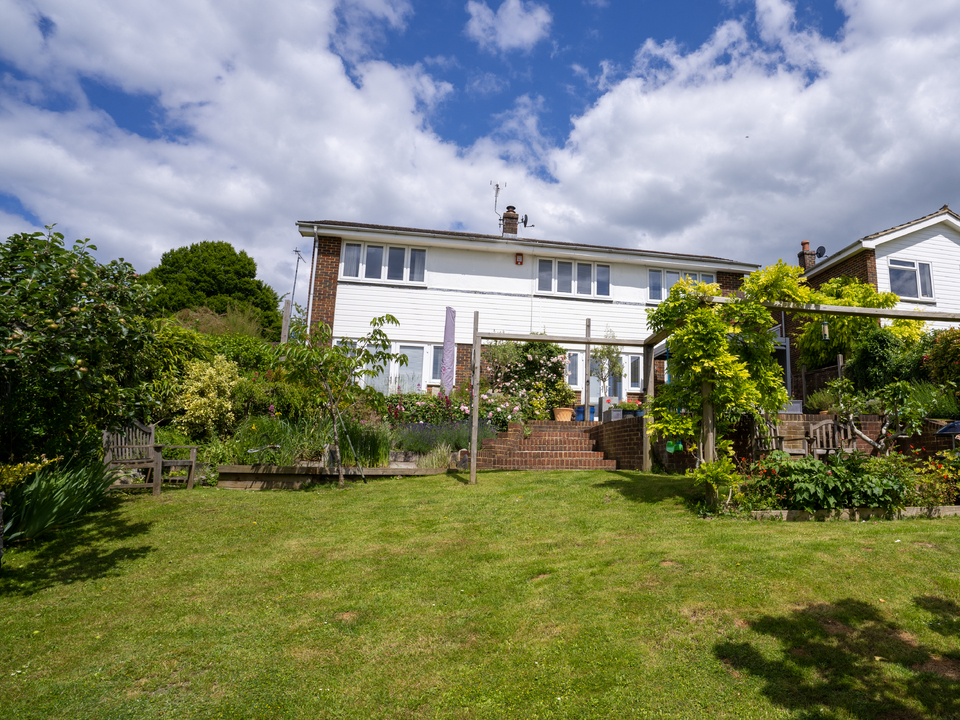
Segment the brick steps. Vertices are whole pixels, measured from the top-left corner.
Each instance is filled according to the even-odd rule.
[[[536,470],[616,469],[616,461],[605,459],[603,453],[592,450],[597,442],[589,437],[584,432],[599,423],[573,422],[536,421],[528,425],[531,434],[524,439],[523,425],[511,424],[506,432],[500,432],[496,438],[485,440],[478,454],[477,465],[479,469]]]

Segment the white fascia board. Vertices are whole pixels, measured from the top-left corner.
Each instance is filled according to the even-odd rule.
[[[639,252],[626,252],[620,249],[594,246],[572,246],[562,243],[526,240],[518,236],[461,238],[426,232],[408,232],[389,229],[364,228],[298,223],[300,234],[305,237],[322,236],[339,237],[346,241],[394,243],[417,246],[438,247],[506,254],[520,252],[527,253],[535,257],[570,258],[584,260],[607,261],[682,270],[694,267],[722,271],[740,272],[748,274],[759,269],[760,265],[698,256],[687,257],[666,255],[662,256]]]
[[[949,214],[946,213],[933,217],[927,220],[862,242],[864,248],[874,249],[881,244],[893,240],[897,239],[940,223],[944,223],[951,226],[960,233],[960,224]]]

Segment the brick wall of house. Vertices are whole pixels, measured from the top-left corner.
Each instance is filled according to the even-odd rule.
[[[315,240],[316,257],[312,293],[311,323],[314,327],[322,323],[332,327],[334,319],[341,248],[341,238],[337,237],[320,236]]]
[[[817,288],[829,280],[844,276],[856,278],[862,282],[871,284],[876,291],[878,287],[877,282],[876,258],[874,249],[865,249],[849,257],[817,275],[809,280],[811,286]]]
[[[743,273],[723,272],[721,271],[717,273],[717,282],[720,286],[722,295],[727,296],[732,295],[739,290],[743,282],[745,276]]]

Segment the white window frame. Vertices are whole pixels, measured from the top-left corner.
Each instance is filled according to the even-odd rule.
[[[426,286],[426,270],[427,248],[386,242],[364,242],[344,241],[341,250],[341,257],[339,265],[339,279],[354,282],[361,282],[374,284]],[[391,249],[404,249],[403,280],[387,279],[388,270],[389,254]],[[367,247],[380,247],[383,251],[379,277],[370,278],[366,277]],[[360,258],[357,276],[345,275],[346,249],[348,245],[360,247]],[[424,251],[424,279],[418,281],[410,279],[412,251]]]
[[[612,265],[607,263],[565,258],[537,257],[535,267],[534,287],[536,295],[562,297],[607,299],[612,297]],[[569,292],[558,290],[558,263],[567,263],[571,265],[571,288]],[[578,265],[590,265],[590,293],[579,292]],[[540,262],[551,262],[551,283],[550,290],[541,290],[540,285]],[[608,272],[608,294],[597,294],[597,267],[606,267]]]
[[[423,348],[424,354],[424,363],[421,373],[421,379],[418,385],[421,393],[426,394],[428,390],[428,385],[434,385],[439,384],[439,380],[434,381],[429,378],[432,373],[432,354],[434,345],[431,343],[395,341],[390,343],[390,353],[395,354],[399,353],[401,347],[412,347]],[[384,369],[387,376],[387,395],[396,394],[400,378],[400,363],[392,359]],[[364,376],[361,382],[365,388],[371,378]],[[442,345],[436,347],[442,348]]]
[[[897,296],[902,300],[913,302],[936,302],[936,295],[931,262],[897,257],[887,257],[888,276],[888,280],[890,284],[891,292],[895,292],[893,289],[893,279],[890,273],[894,269],[898,271],[908,272],[912,269],[905,265],[910,263],[914,268],[912,268],[920,295],[916,297],[901,295]],[[926,266],[928,270],[930,282],[930,296],[924,295],[923,294],[920,270],[921,266]],[[903,265],[895,266],[891,263],[903,263]]]
[[[643,358],[642,354],[631,353],[624,355],[624,387],[630,392],[641,392],[643,387]],[[640,370],[637,384],[633,384],[632,371],[632,363],[635,358],[638,361]]]
[[[647,282],[648,300],[651,302],[660,302],[665,299],[669,294],[669,289],[666,285],[666,273],[676,273],[679,278],[686,277],[692,278],[696,282],[704,281],[713,284],[717,283],[717,275],[716,271],[705,272],[685,270],[673,268],[651,267],[647,271]],[[651,277],[651,273],[660,273],[661,282],[660,285],[660,297],[653,297]],[[709,277],[709,280],[701,280],[705,276]]]
[[[442,380],[442,367],[443,345],[432,344],[428,347],[432,348],[430,362],[430,375],[429,384],[433,385],[440,384]],[[438,370],[436,376],[434,376],[434,369]],[[439,363],[436,362],[439,355]]]

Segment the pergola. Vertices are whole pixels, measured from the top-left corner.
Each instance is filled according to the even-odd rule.
[[[630,347],[642,347],[644,363],[644,393],[646,398],[653,398],[655,389],[654,351],[656,346],[667,339],[675,328],[667,328],[643,339],[609,338],[593,338],[590,334],[590,320],[586,319],[586,328],[584,337],[479,332],[479,311],[474,311],[472,363],[472,395],[470,465],[470,484],[476,483],[480,391],[479,387],[482,340],[488,339],[518,341],[551,342],[560,344],[585,346],[585,367],[584,408],[588,407],[590,387],[589,374],[591,345],[616,345]],[[827,305],[805,305],[794,302],[760,302],[763,307],[794,313],[870,317],[878,319],[909,319],[960,323],[960,313],[931,312],[919,310],[904,310]],[[704,462],[715,461],[715,417],[713,405],[709,400],[713,385],[705,380],[702,390],[704,401],[703,406]],[[647,429],[649,420],[645,413],[642,420],[643,472],[652,470],[649,435]],[[707,304],[730,304],[737,301],[736,297],[714,296],[703,298]]]

